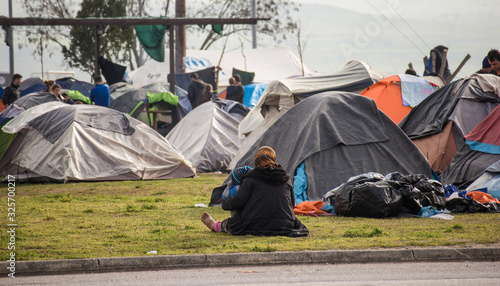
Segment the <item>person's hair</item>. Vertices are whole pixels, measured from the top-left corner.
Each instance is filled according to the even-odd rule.
[[[52,90],[56,89],[57,88],[62,89],[60,85],[59,84],[55,84],[52,86]]]
[[[204,88],[205,91],[209,93],[212,93],[213,92],[213,88],[211,84],[206,84]]]
[[[15,75],[14,73],[12,80],[21,79],[22,79],[22,75],[16,73]]]
[[[198,77],[197,73],[192,73],[190,76],[190,78],[192,78],[196,80],[198,79]]]
[[[102,77],[100,75],[96,75],[95,77],[94,75],[94,83],[101,82],[103,81]]]
[[[236,82],[235,81],[234,77],[230,77],[232,78],[229,78],[229,84],[232,85]]]
[[[233,78],[239,83],[241,82],[241,78],[240,75],[236,74],[232,76],[234,77]]]
[[[500,61],[500,52],[496,49],[492,49],[488,52],[487,57],[490,62],[494,62],[492,61],[496,60]]]
[[[43,80],[43,84],[46,86],[45,90],[47,91],[51,91],[51,88],[52,90],[55,84],[55,81],[51,80],[45,80],[44,82]]]
[[[277,166],[276,160],[276,156],[275,152],[271,147],[267,146],[262,146],[257,152],[254,160],[255,162],[256,167],[263,167],[267,168],[269,167],[276,168]]]
[[[411,69],[407,69],[405,72],[405,74],[409,74],[412,75],[417,76],[417,74],[415,70]]]

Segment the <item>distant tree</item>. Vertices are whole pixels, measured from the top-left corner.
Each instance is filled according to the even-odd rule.
[[[296,32],[293,36],[295,49],[297,50],[301,64],[302,76],[304,76],[304,67],[303,56],[308,42],[311,35],[307,33],[307,23],[303,24],[301,20],[299,18],[298,27],[296,31]]]
[[[259,21],[257,25],[257,32],[261,35],[269,37],[279,44],[282,40],[286,40],[287,34],[293,33],[297,29],[297,25],[295,21],[292,17],[292,13],[298,11],[298,5],[292,0],[256,0],[256,17],[261,18],[271,18],[271,21]],[[247,0],[214,0],[212,1],[202,1],[198,4],[190,1],[187,10],[188,17],[203,18],[247,18],[251,17],[251,1]],[[186,28],[200,35],[206,35],[203,42],[200,47],[201,50],[206,50],[214,43],[223,38],[235,34],[244,36],[250,33],[252,29],[251,25],[232,25],[232,29],[224,28],[220,34],[216,33],[213,29],[206,29],[195,25],[191,25]]]
[[[91,26],[73,26],[70,32],[70,42],[68,46],[63,46],[62,51],[65,58],[68,62],[70,67],[78,68],[91,74],[94,70],[95,48],[95,27]],[[114,62],[125,62],[129,61],[129,55],[126,51],[132,47],[131,40],[135,37],[133,27],[129,26],[102,26],[103,31],[101,35],[100,48],[101,54],[107,59]],[[106,1],[98,0],[84,0],[81,4],[81,8],[77,14],[77,18],[96,17],[102,17],[109,18],[126,16],[126,0],[110,0]]]

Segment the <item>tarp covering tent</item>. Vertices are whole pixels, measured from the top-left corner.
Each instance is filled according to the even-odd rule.
[[[82,81],[72,78],[61,78],[55,80],[55,83],[60,85],[62,89],[69,90],[77,90],[86,97],[90,97],[91,89],[95,86],[91,83]],[[43,83],[42,79],[38,77],[34,77],[26,80],[21,83],[20,90],[21,91],[20,95],[23,96],[32,93],[36,92],[40,92],[46,88],[46,87]]]
[[[152,117],[145,112],[143,112],[149,103],[148,92],[153,93],[160,93],[169,92],[169,83],[158,83],[148,84],[140,87],[118,83],[110,87],[111,92],[110,95],[113,99],[109,107],[129,115],[153,127]],[[182,118],[186,114],[192,110],[191,105],[187,96],[187,92],[180,88],[176,87],[176,95],[178,98],[178,105],[173,105],[170,103],[161,101],[155,104],[152,108],[156,110],[167,110],[171,114],[163,113],[158,114],[158,130],[162,135],[166,135]]]
[[[37,92],[42,90],[46,87],[45,86],[41,77],[29,77],[31,78],[23,79],[20,86],[19,87],[20,95],[22,96],[30,93]]]
[[[237,50],[226,52],[222,55],[222,52],[218,50],[186,50],[186,71],[187,73],[196,71],[219,65],[219,60],[222,69],[219,74],[219,85],[223,85],[228,84],[229,79],[232,75],[233,68],[245,71],[250,71],[255,73],[254,83],[268,83],[273,80],[278,80],[296,76],[302,75],[301,63],[299,58],[290,48],[271,48],[267,49],[247,49],[243,51]],[[144,65],[130,73],[129,75],[134,85],[140,86],[148,83],[161,82],[168,82],[169,66],[169,60],[168,58],[163,62],[159,62],[152,60],[148,60]],[[311,75],[315,73],[304,64],[304,71],[306,75]]]
[[[307,197],[311,200],[320,200],[325,193],[347,181],[350,177],[369,172],[377,172],[385,174],[397,171],[404,175],[413,174],[420,174],[431,177],[431,168],[423,155],[396,125],[384,114],[378,110],[373,100],[348,92],[325,92],[310,97],[300,102],[278,119],[269,128],[245,153],[234,166],[239,167],[246,165],[254,166],[254,157],[258,149],[262,146],[270,146],[276,151],[277,162],[283,166],[289,174],[293,175],[300,164],[304,162],[308,182]]]
[[[241,104],[230,100],[218,100],[204,103],[196,108],[180,121],[165,138],[175,147],[180,150],[187,160],[191,161],[197,172],[224,171],[227,167],[236,153],[239,149],[242,140],[237,137],[237,127],[249,109]]]
[[[493,110],[500,104],[500,78],[490,74],[475,74],[469,77],[455,81],[443,87],[429,96],[416,107],[400,122],[399,126],[418,147],[428,159],[433,169],[439,174],[443,171],[457,152],[465,143],[463,138]]]
[[[497,106],[491,113],[468,134],[465,137],[466,143],[456,155],[448,166],[441,175],[441,180],[446,184],[452,184],[461,188],[465,188],[483,174],[488,167],[500,160],[500,106]]]
[[[252,108],[255,106],[262,95],[265,89],[267,88],[268,84],[266,83],[255,83],[253,84],[249,84],[244,86],[244,99],[243,104],[248,107]],[[219,97],[223,99],[227,98],[226,97],[226,90],[222,91],[224,92],[219,93]]]
[[[438,89],[437,85],[433,84],[422,78],[410,75],[402,74],[388,77],[381,80],[366,89],[359,94],[374,99],[377,106],[383,112],[397,124],[410,112],[410,110],[433,92]]]
[[[26,110],[38,105],[49,102],[55,101],[60,102],[57,96],[51,93],[47,92],[36,92],[22,97],[17,100],[11,105],[6,108],[0,115],[0,124],[4,123],[20,114]]]
[[[60,103],[58,108],[53,109],[35,117],[27,116],[13,119],[3,127],[3,131],[16,135],[0,163],[0,175],[10,174],[22,179],[29,179],[34,177],[42,177],[58,180],[93,181],[104,180],[132,180],[167,179],[193,176],[195,172],[190,163],[168,141],[146,125],[122,113],[105,107],[85,105],[69,105]],[[34,113],[44,109],[46,105],[41,105],[35,108],[29,109],[24,113]],[[28,173],[30,178],[25,178]]]
[[[500,199],[500,160],[499,160],[488,167],[482,175],[470,185],[465,189],[468,191],[472,191],[480,189],[486,189],[494,198]]]
[[[294,105],[305,98],[316,93],[326,91],[341,91],[360,92],[369,86],[382,79],[382,75],[372,70],[367,63],[356,60],[351,60],[339,71],[329,74],[317,76],[294,78],[278,81],[274,81],[269,84],[255,106],[247,116],[240,124],[239,129],[239,136],[245,135],[247,136],[239,152],[235,157],[235,161],[239,159],[242,152],[246,152],[246,149],[280,116],[281,116]],[[233,162],[229,168],[234,168]]]

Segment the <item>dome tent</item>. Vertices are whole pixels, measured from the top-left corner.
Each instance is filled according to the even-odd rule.
[[[114,110],[104,107],[84,105],[69,105],[58,102],[59,107],[41,105],[30,109],[25,112],[40,113],[40,110],[48,110],[36,117],[24,116],[12,120],[2,128],[5,133],[16,134],[0,163],[0,173],[5,174],[16,174],[19,179],[48,178],[55,180],[95,181],[104,180],[132,180],[165,179],[194,176],[195,172],[191,165],[178,150],[171,146],[163,137],[146,125],[128,116]]]

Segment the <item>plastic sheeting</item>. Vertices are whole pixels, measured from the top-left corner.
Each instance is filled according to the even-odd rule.
[[[237,136],[237,126],[243,116],[236,114],[236,116],[221,108],[217,103],[211,101],[203,104],[197,107],[178,123],[167,136],[167,140],[174,146],[180,150],[189,161],[191,161],[198,172],[220,171],[225,170],[240,147],[242,141]],[[243,106],[238,103],[229,101],[222,101],[228,103],[232,103]],[[223,106],[226,108],[230,106]]]
[[[117,116],[104,116],[109,120],[108,125],[119,126],[122,122],[123,114],[108,108],[84,105],[66,105],[55,110],[40,115],[35,119],[29,116],[30,123],[39,120],[50,124],[61,120],[60,114],[75,114],[69,125],[53,144],[46,140],[43,134],[24,122],[12,120],[12,131],[24,126],[18,133],[6,152],[11,154],[6,162],[2,159],[0,172],[14,174],[19,170],[26,170],[38,177],[46,177],[58,180],[132,180],[165,179],[194,176],[195,172],[190,163],[184,159],[181,153],[151,128],[132,118],[126,116],[130,126],[124,128],[136,130],[132,134],[126,135],[122,133],[96,128],[85,124],[94,120],[87,118],[93,114],[99,109]],[[9,129],[10,121],[4,128]],[[118,118],[120,122],[116,122],[113,118]],[[69,112],[65,110],[76,110]]]

